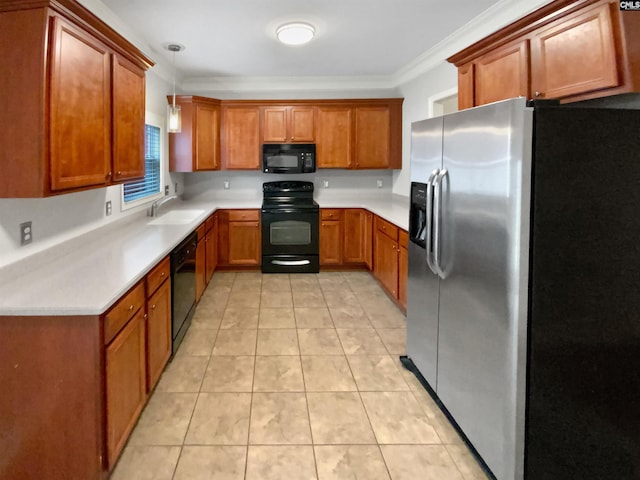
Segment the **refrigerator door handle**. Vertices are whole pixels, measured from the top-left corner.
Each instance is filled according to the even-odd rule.
[[[446,275],[441,264],[441,234],[442,206],[442,184],[443,180],[448,174],[447,169],[441,169],[438,173],[433,182],[435,186],[434,189],[434,220],[433,224],[434,232],[434,248],[434,259],[433,263],[436,271],[440,278],[445,279]]]
[[[432,244],[433,240],[433,198],[434,182],[440,169],[434,169],[427,182],[426,201],[426,243],[425,247],[426,253],[426,262],[428,267],[433,274],[437,274],[433,260]]]

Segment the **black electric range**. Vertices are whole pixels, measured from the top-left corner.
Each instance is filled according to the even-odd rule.
[[[263,183],[263,202],[261,212],[262,234],[262,273],[317,273],[319,269],[319,207],[313,198],[314,186],[312,182],[302,181],[277,181]]]

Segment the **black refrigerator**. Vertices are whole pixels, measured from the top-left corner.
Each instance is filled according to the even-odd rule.
[[[501,480],[640,479],[640,112],[636,95],[565,105],[550,102],[528,104],[522,97],[412,124],[410,236],[406,364],[417,373],[445,411],[449,414],[492,476]]]

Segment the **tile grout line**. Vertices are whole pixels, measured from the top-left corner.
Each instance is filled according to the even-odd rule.
[[[254,401],[254,393],[256,369],[257,351],[259,328],[260,309],[262,302],[263,280],[261,275],[260,291],[260,295],[258,303],[258,324],[256,330],[256,338],[254,347],[253,364],[253,370],[251,390],[251,397],[249,413],[249,422],[247,432],[247,436],[245,460],[244,478],[246,479],[247,477],[249,461],[249,454],[251,430],[251,424]]]

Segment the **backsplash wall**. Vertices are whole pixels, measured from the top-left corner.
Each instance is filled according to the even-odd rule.
[[[199,172],[184,175],[184,198],[201,200],[227,198],[254,198],[259,200],[262,196],[262,184],[265,182],[287,180],[297,180],[310,181],[314,183],[316,200],[319,196],[351,197],[356,196],[373,196],[391,193],[393,176],[392,170],[337,170],[320,170],[311,174],[267,174],[256,171],[229,171]],[[377,180],[382,180],[382,188],[377,187]],[[224,189],[224,182],[229,182],[229,189]],[[324,181],[328,182],[329,186],[325,189]]]

